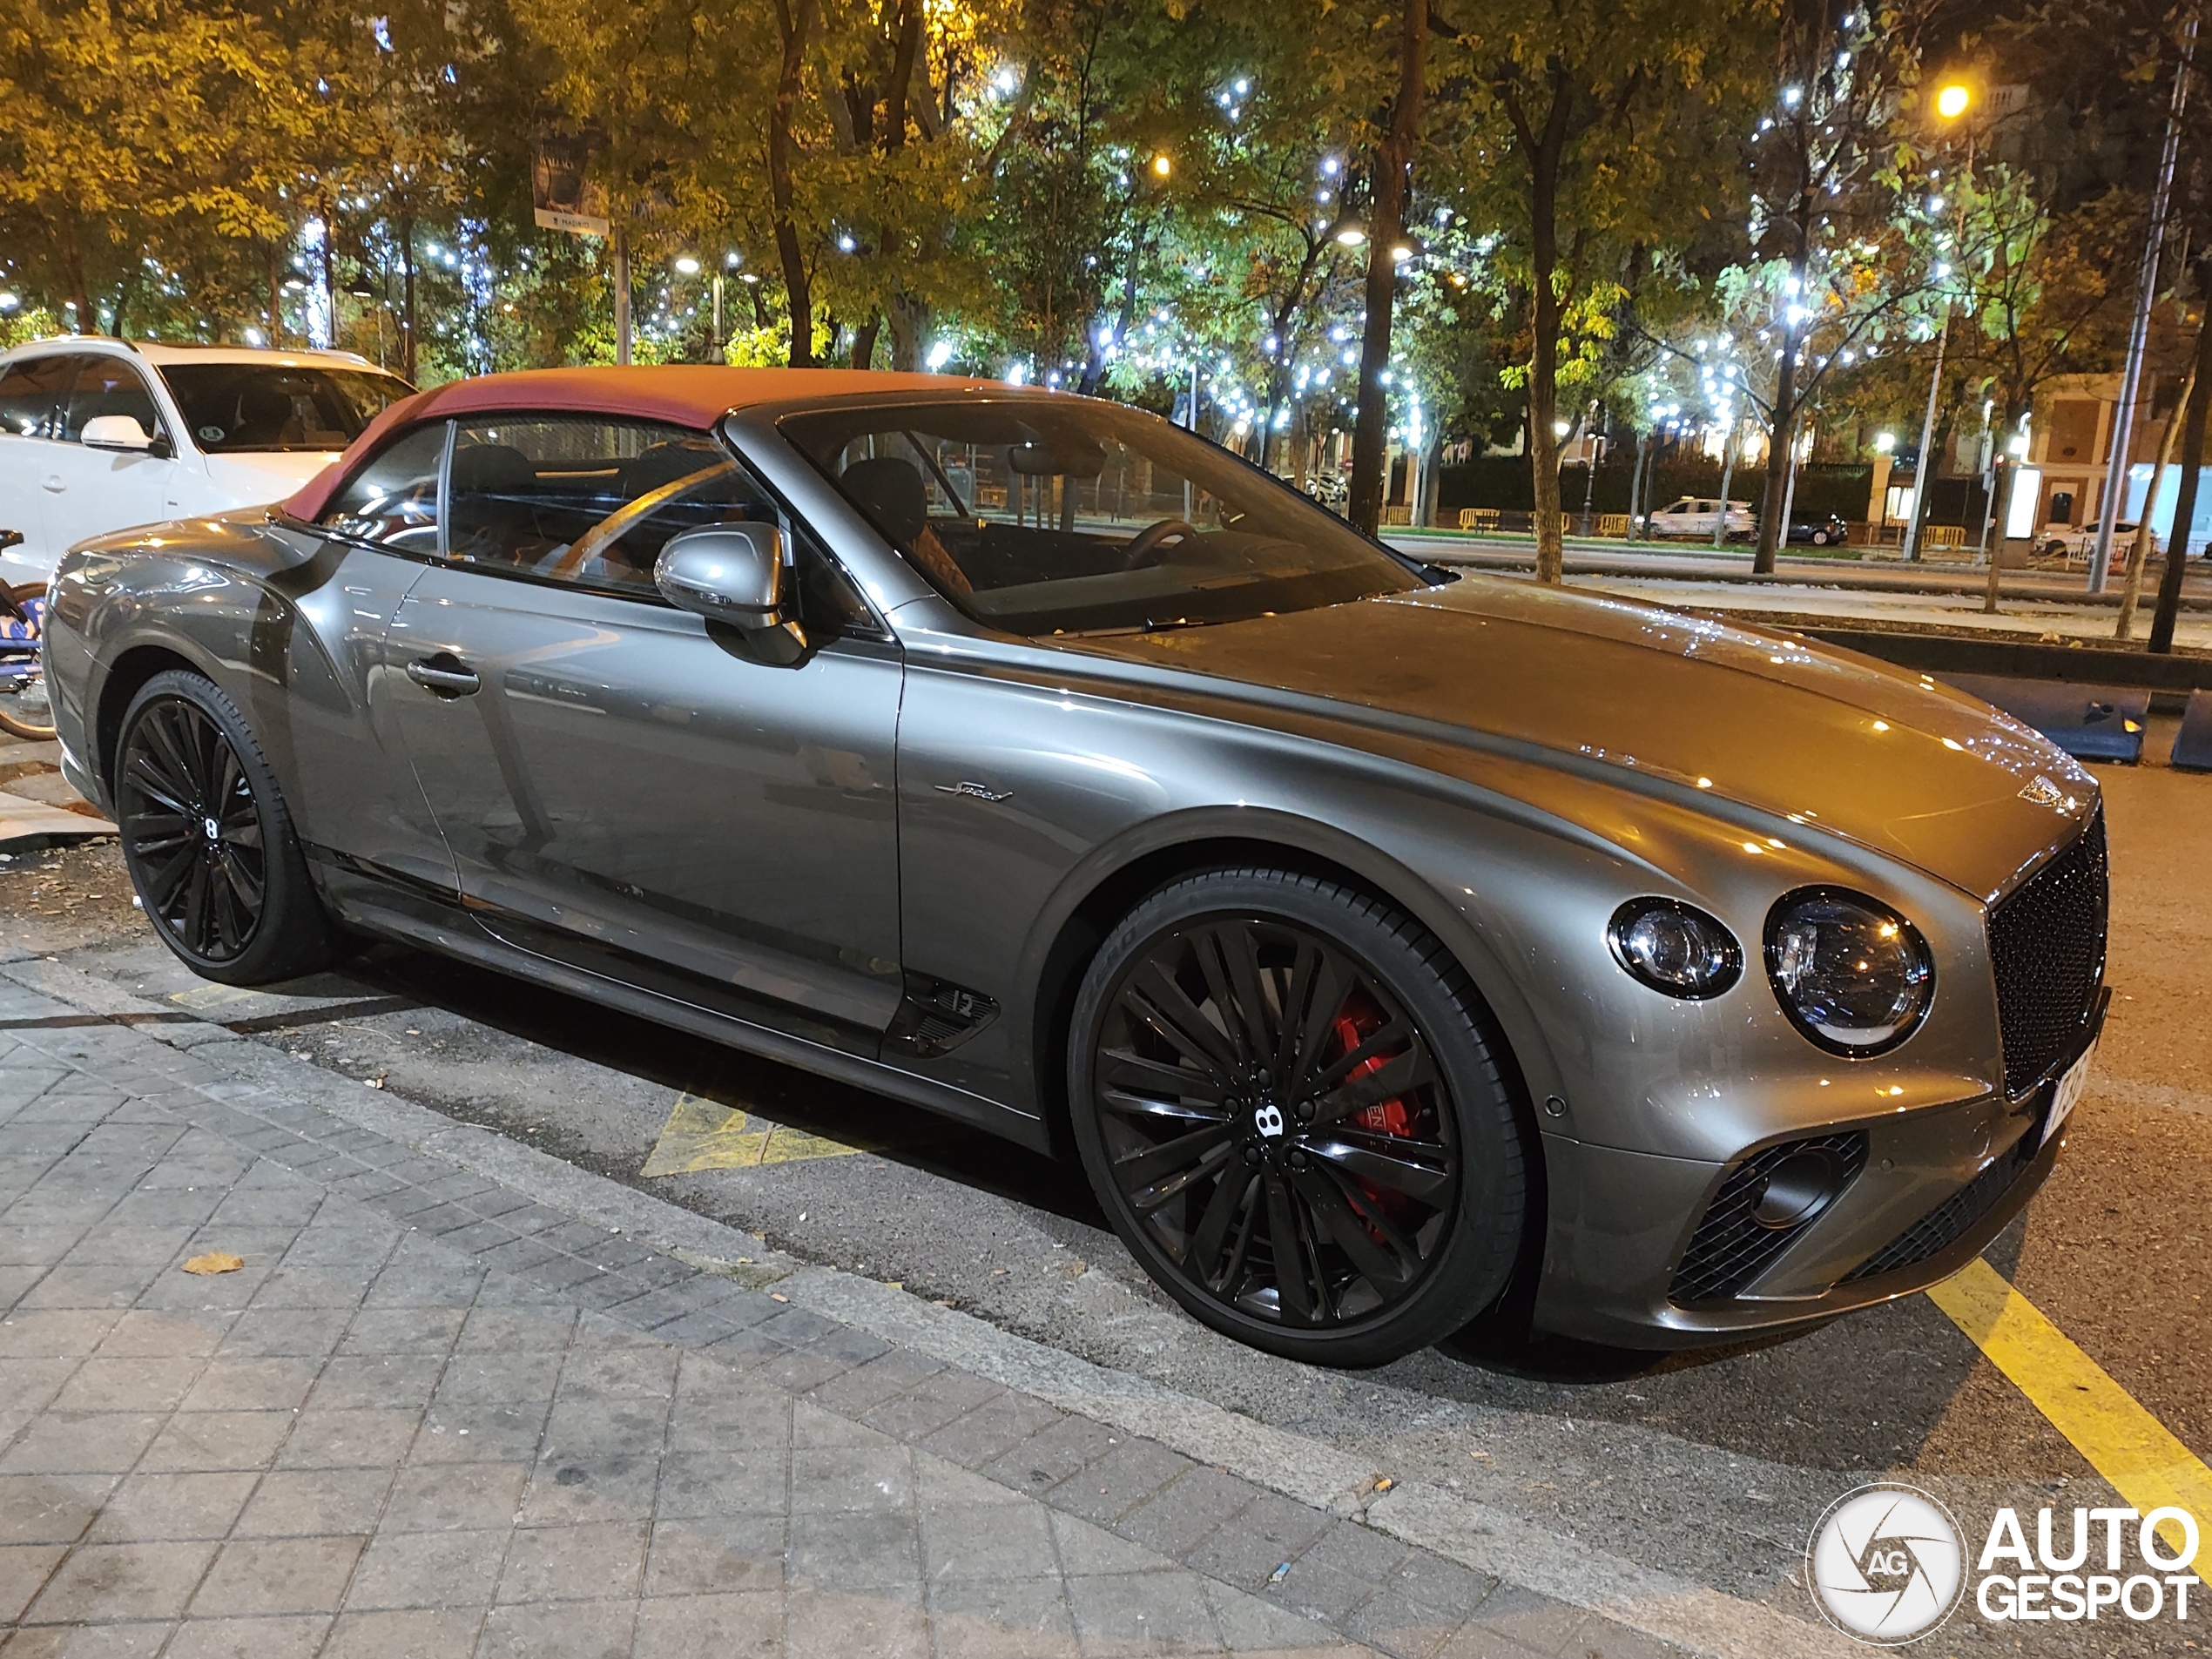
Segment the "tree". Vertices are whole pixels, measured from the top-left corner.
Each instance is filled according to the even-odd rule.
[[[1767,83],[1757,41],[1771,10],[1766,0],[1501,0],[1479,8],[1452,0],[1451,47],[1439,55],[1440,105],[1453,117],[1452,193],[1467,220],[1500,232],[1500,258],[1527,299],[1527,353],[1517,376],[1527,395],[1527,443],[1536,506],[1539,579],[1561,580],[1558,424],[1563,362],[1595,361],[1641,251],[1679,243],[1685,226],[1727,208],[1742,187],[1720,136],[1740,129]]]
[[[125,297],[145,276],[145,249],[179,226],[199,226],[233,243],[282,239],[287,219],[273,207],[296,158],[307,148],[314,118],[289,43],[253,15],[225,5],[170,5],[157,0],[98,0],[58,10],[38,0],[0,0],[0,225],[13,262],[29,285],[63,300],[77,333],[101,332],[103,300],[112,324]]]
[[[1397,47],[1398,79],[1387,120],[1374,147],[1372,165],[1364,317],[1350,506],[1351,523],[1372,536],[1379,525],[1388,415],[1386,374],[1390,360],[1393,322],[1412,173],[1420,132],[1429,29],[1428,0],[1403,0]]]

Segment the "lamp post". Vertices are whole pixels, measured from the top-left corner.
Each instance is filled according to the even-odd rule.
[[[2139,271],[2136,300],[2121,384],[2107,450],[2096,540],[2087,584],[2090,593],[2102,592],[2108,574],[2112,540],[2124,496],[2133,428],[2180,138],[2198,31],[2198,17],[2192,13],[2184,30],[2181,56],[2175,69],[2161,156]]]
[[[1915,467],[1912,501],[1904,531],[1901,560],[1916,563],[1919,556],[1919,529],[1925,513],[1925,490],[1946,354],[1952,304],[1946,291],[1937,340],[1935,358]],[[1946,120],[1957,120],[1972,104],[1971,90],[1959,82],[1941,87],[1935,104],[1939,114]],[[1971,185],[1973,160],[1973,132],[1969,128],[1965,185]],[[1963,233],[1965,202],[1962,190],[1958,221]]]

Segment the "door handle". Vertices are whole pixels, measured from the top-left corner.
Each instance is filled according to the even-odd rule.
[[[479,691],[482,683],[477,673],[450,654],[442,653],[408,664],[405,671],[411,680],[440,698],[449,699]]]
[[[66,489],[66,481],[60,473],[50,473],[42,481],[43,489],[51,493],[63,493]]]

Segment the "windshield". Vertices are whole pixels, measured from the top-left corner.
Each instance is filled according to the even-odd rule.
[[[1159,418],[1116,405],[1072,398],[938,401],[854,407],[786,417],[779,428],[949,598],[976,620],[1024,635],[1141,629],[1231,621],[1412,590],[1423,584],[1408,567],[1275,479]]]
[[[210,453],[342,450],[386,407],[413,389],[398,377],[366,368],[358,370],[253,362],[163,364],[158,370],[180,408],[185,425],[200,450]]]

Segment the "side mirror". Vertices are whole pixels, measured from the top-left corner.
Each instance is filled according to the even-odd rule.
[[[85,447],[112,451],[145,453],[165,455],[169,452],[166,442],[149,436],[135,417],[125,415],[98,415],[84,422],[79,439]]]
[[[0,529],[0,553],[21,544],[25,539],[23,532],[11,529]]]
[[[780,532],[772,526],[752,523],[700,526],[670,537],[657,560],[654,575],[657,589],[671,605],[737,629],[753,655],[779,666],[795,663],[809,645],[800,624],[788,614],[784,549]]]

